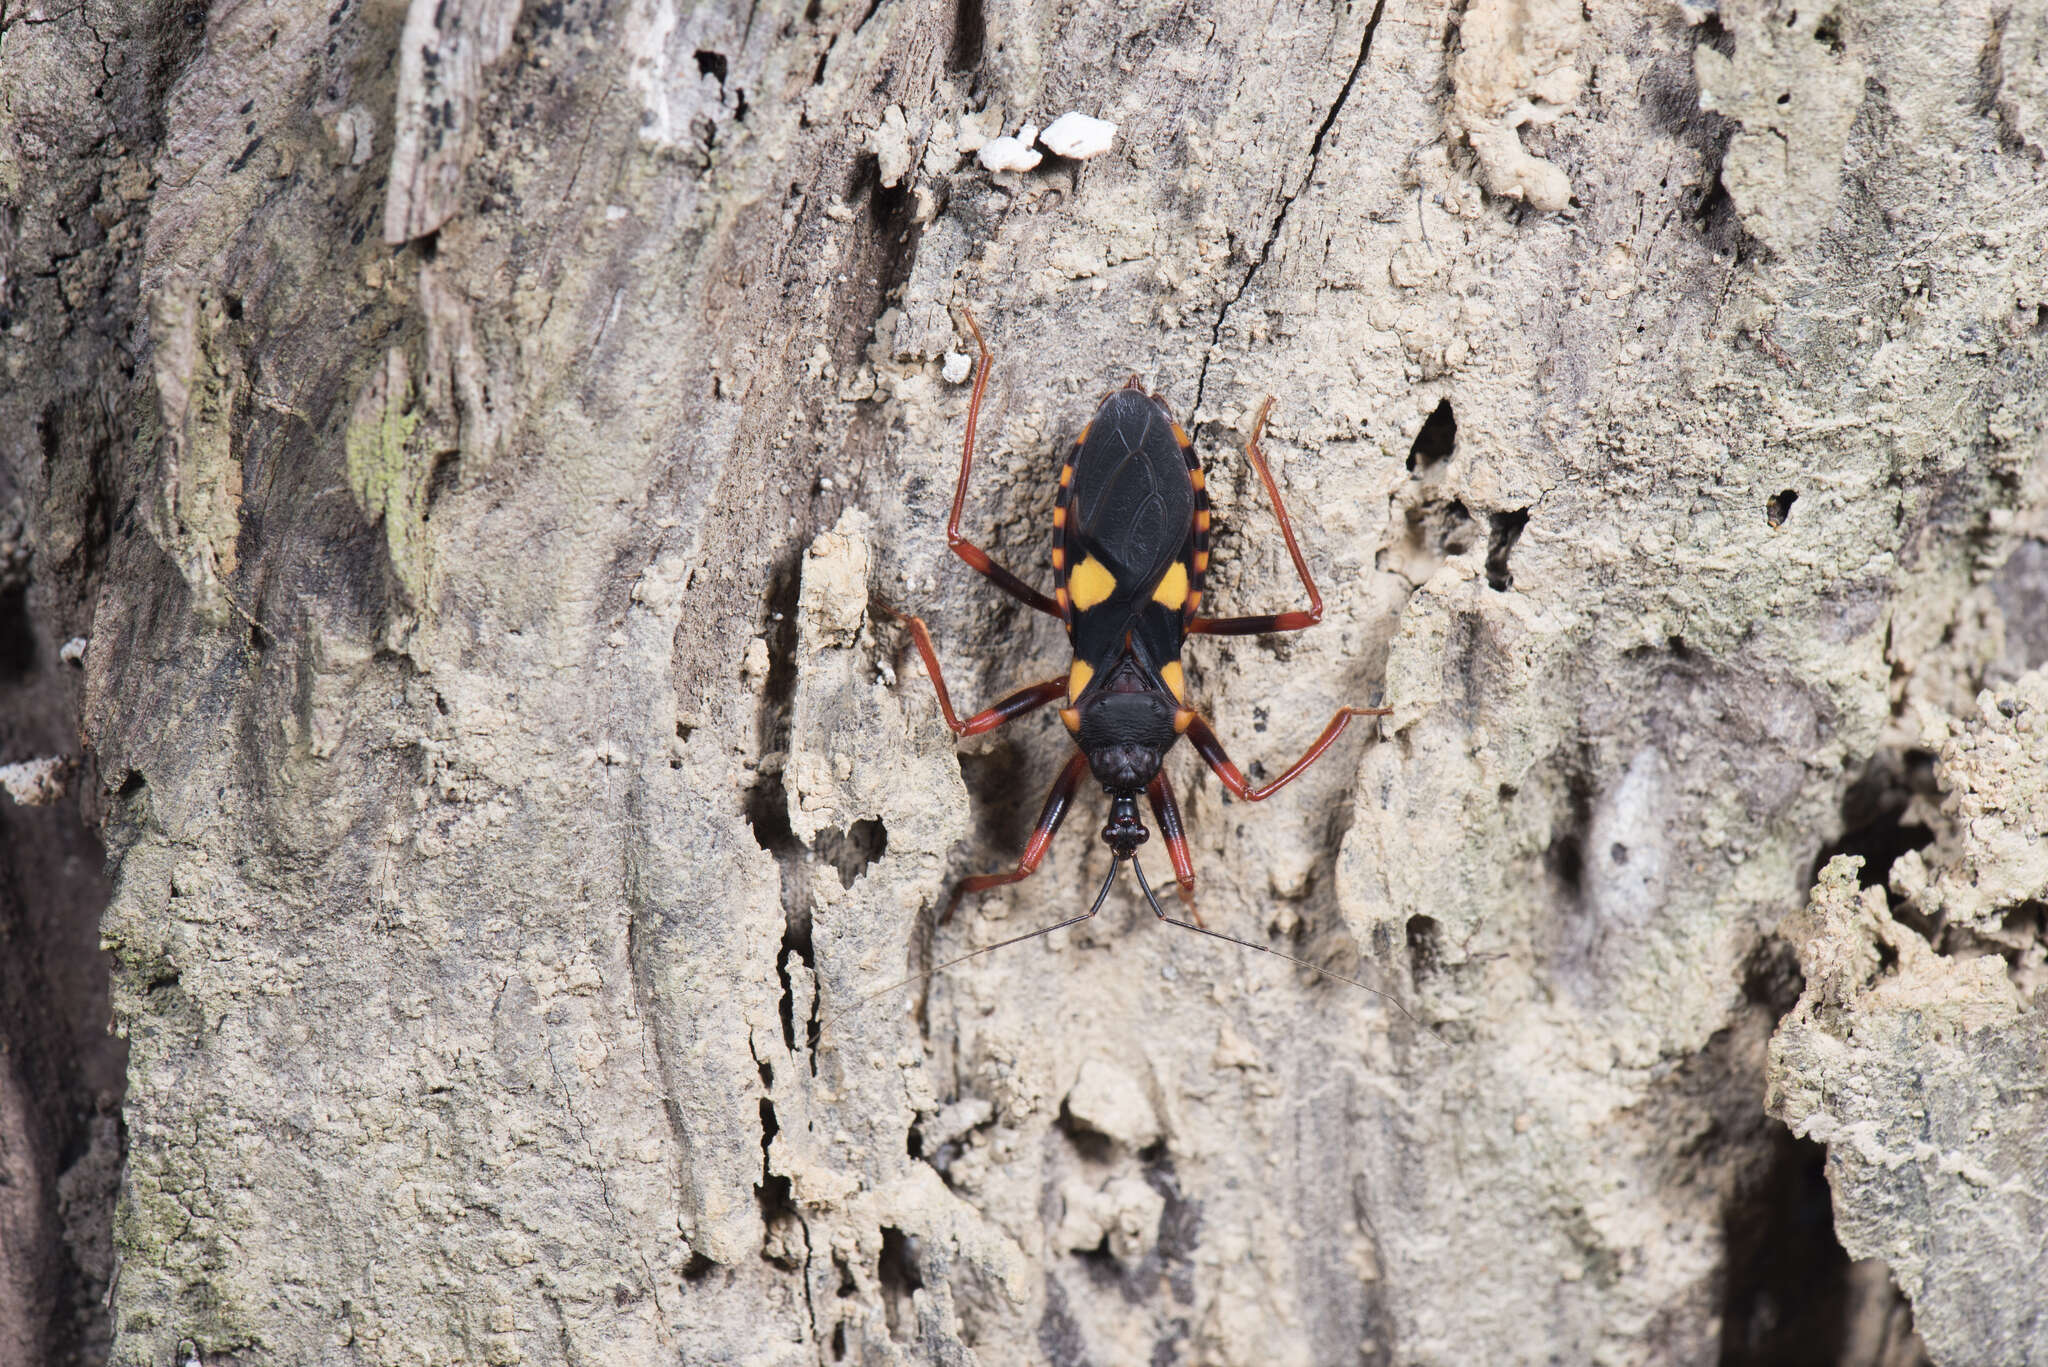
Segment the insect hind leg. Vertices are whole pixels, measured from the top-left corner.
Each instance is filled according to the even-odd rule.
[[[1208,721],[1198,714],[1189,721],[1185,733],[1204,762],[1234,796],[1249,802],[1262,801],[1284,786],[1315,762],[1345,729],[1353,716],[1391,716],[1392,708],[1340,707],[1308,750],[1276,779],[1259,788],[1251,787],[1242,772],[1231,760]]]
[[[1276,483],[1260,447],[1260,439],[1275,400],[1269,394],[1259,410],[1245,453],[1264,487],[1277,518],[1291,560],[1309,599],[1309,608],[1289,612],[1224,618],[1195,618],[1186,626],[1189,635],[1238,636],[1302,630],[1319,623],[1325,607],[1302,553]]]

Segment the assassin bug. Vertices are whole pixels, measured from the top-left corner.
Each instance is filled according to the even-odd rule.
[[[1334,742],[1354,716],[1387,716],[1392,709],[1341,706],[1305,754],[1272,782],[1254,788],[1228,756],[1212,728],[1188,700],[1181,651],[1189,635],[1233,636],[1302,630],[1321,621],[1323,605],[1258,442],[1274,400],[1262,404],[1245,453],[1268,494],[1309,607],[1265,616],[1205,617],[1199,612],[1210,555],[1211,514],[1203,471],[1190,440],[1161,397],[1146,392],[1135,377],[1103,398],[1060,471],[1051,559],[1057,582],[1051,597],[1025,583],[960,534],[979,414],[993,358],[971,313],[965,315],[979,355],[946,540],[960,559],[1025,605],[1063,621],[1075,656],[1067,672],[1018,690],[963,721],[953,707],[928,630],[921,618],[904,617],[950,728],[960,737],[982,734],[1064,697],[1060,716],[1078,747],[1055,780],[1017,867],[1009,872],[967,877],[955,887],[941,920],[949,918],[963,896],[1025,879],[1037,870],[1083,781],[1091,772],[1110,798],[1110,815],[1100,834],[1115,857],[1088,912],[974,952],[984,953],[1094,917],[1126,862],[1160,920],[1284,958],[1346,982],[1354,981],[1283,953],[1205,928],[1194,908],[1195,875],[1180,811],[1162,760],[1184,735],[1228,791],[1243,801],[1261,802],[1299,775]],[[1150,838],[1136,807],[1143,792],[1163,837],[1190,920],[1169,917],[1154,895],[1135,853]]]

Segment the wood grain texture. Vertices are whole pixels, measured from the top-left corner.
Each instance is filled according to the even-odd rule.
[[[487,71],[506,53],[520,8],[516,0],[411,0],[400,36],[398,90],[384,219],[384,241],[399,246],[439,229],[460,207],[466,171],[477,144],[476,110]]]

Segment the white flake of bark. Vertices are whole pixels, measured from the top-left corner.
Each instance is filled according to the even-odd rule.
[[[1106,153],[1113,144],[1118,125],[1070,110],[1056,119],[1040,135],[1039,142],[1057,156],[1077,160],[1086,160]]]
[[[997,137],[986,143],[977,153],[977,159],[984,168],[992,172],[1003,171],[1025,172],[1037,168],[1044,156],[1031,146],[1038,136],[1038,126],[1028,124],[1015,136]]]
[[[1055,1237],[1058,1245],[1073,1252],[1090,1252],[1104,1247],[1126,1267],[1137,1263],[1156,1246],[1160,1218],[1164,1210],[1164,1199],[1140,1178],[1129,1175],[1109,1179],[1098,1190],[1082,1180],[1071,1180],[1062,1187],[1063,1219]]]
[[[999,107],[962,115],[953,143],[958,154],[969,155],[977,152],[1000,134],[1002,116]]]
[[[869,132],[867,143],[869,149],[877,157],[880,183],[885,188],[895,188],[913,166],[914,158],[910,143],[910,132],[901,107],[892,104],[885,111],[881,124]]]
[[[61,757],[45,757],[11,764],[0,766],[0,791],[4,791],[20,806],[44,806],[58,801],[65,793],[64,779],[70,762]]]

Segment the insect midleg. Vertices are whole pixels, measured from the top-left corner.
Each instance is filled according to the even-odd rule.
[[[1147,793],[1150,805],[1167,847],[1185,910],[1199,927],[1202,923],[1194,902],[1195,874],[1181,814],[1167,774],[1162,769],[1148,786]]]
[[[1256,789],[1250,787],[1242,773],[1230,759],[1207,720],[1197,715],[1187,725],[1185,733],[1203,760],[1232,794],[1243,800],[1255,802],[1264,800],[1291,781],[1314,762],[1339,737],[1353,716],[1382,716],[1391,714],[1391,708],[1346,707],[1340,707],[1320,735],[1303,756],[1272,782]]]
[[[1068,686],[1068,676],[1064,674],[1017,690],[986,709],[962,721],[955,713],[936,653],[927,628],[921,618],[891,613],[908,627],[939,701],[946,724],[958,736],[979,735],[1024,715],[1064,695]]]
[[[1260,409],[1245,452],[1268,494],[1293,564],[1310,600],[1309,609],[1281,613],[1225,618],[1194,618],[1186,628],[1188,634],[1230,636],[1301,630],[1320,622],[1323,612],[1323,603],[1298,544],[1278,488],[1259,446],[1259,440],[1274,402],[1273,396],[1268,396]]]
[[[947,545],[960,559],[1009,594],[1033,609],[1064,619],[1064,614],[1052,598],[1033,588],[1008,569],[996,563],[984,550],[962,537],[960,527],[970,476],[979,414],[994,355],[984,341],[971,311],[962,310],[980,352],[971,398],[958,480],[947,526]]]
[[[1074,795],[1089,770],[1086,754],[1077,752],[1062,770],[1049,792],[1030,838],[1015,870],[1007,873],[970,876],[956,886],[940,919],[941,924],[948,922],[964,895],[1023,880],[1036,872],[1065,816]]]

